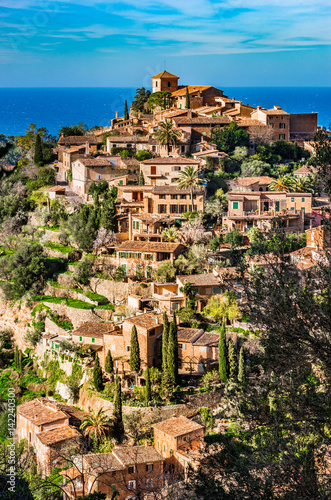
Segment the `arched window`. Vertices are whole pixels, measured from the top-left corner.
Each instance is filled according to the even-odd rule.
[[[158,82],[156,80],[155,85],[155,87],[158,87]]]
[[[171,87],[171,83],[172,82],[168,81],[168,87]]]

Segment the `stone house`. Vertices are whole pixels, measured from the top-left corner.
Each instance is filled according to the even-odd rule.
[[[178,287],[178,295],[184,297],[183,289],[186,283],[191,283],[191,291],[195,294],[195,298],[197,307],[197,312],[202,312],[208,301],[211,296],[222,293],[222,289],[220,285],[220,280],[218,276],[213,273],[206,273],[202,274],[190,275],[177,276],[176,280]],[[184,306],[186,303],[186,297],[184,300]]]
[[[238,177],[235,179],[231,179],[226,182],[230,191],[269,191],[269,185],[275,180],[269,176],[258,176],[256,177]]]
[[[303,165],[302,167],[293,171],[293,176],[296,178],[305,178],[314,176],[317,172],[317,171],[316,167],[312,166]]]
[[[203,106],[215,106],[215,99],[219,97],[225,97],[223,91],[212,86],[194,86],[190,85],[188,86],[182,87],[172,92],[172,106],[176,108],[182,109],[186,108],[186,98],[187,88],[190,98],[190,109],[200,108]]]
[[[288,142],[290,139],[290,114],[283,110],[278,106],[276,106],[272,109],[264,109],[260,106],[256,106],[258,107],[251,113],[251,117],[253,120],[257,120],[263,123],[267,126],[273,128],[273,141],[284,140]]]
[[[140,169],[144,175],[145,185],[152,185],[156,186],[171,185],[178,183],[180,179],[179,172],[183,171],[188,166],[192,166],[200,169],[200,162],[189,158],[175,157],[164,157],[162,158],[157,158],[146,160],[140,163]]]
[[[228,117],[219,117],[200,116],[196,117],[174,117],[173,120],[175,127],[180,129],[186,133],[190,136],[191,144],[196,144],[200,142],[204,138],[210,139],[213,128],[218,127],[223,127],[227,126],[231,123],[231,119]]]
[[[146,136],[142,136],[132,135],[130,136],[111,136],[107,137],[107,153],[111,153],[112,149],[115,148],[127,149],[131,151],[136,152],[143,150],[149,150],[149,138]]]
[[[93,182],[101,182],[105,181],[112,184],[117,181],[119,185],[124,185],[126,182],[126,171],[123,169],[114,169],[111,163],[108,159],[99,157],[97,158],[86,157],[75,160],[72,164],[72,187],[73,191],[80,195],[87,195],[89,187]]]
[[[77,429],[82,422],[86,413],[69,406],[64,405],[55,401],[51,401],[44,398],[40,398],[25,402],[17,407],[17,437],[18,441],[25,439],[30,447],[31,445],[36,453],[38,468],[43,476],[49,475],[55,466],[61,466],[61,450],[71,442],[75,442],[80,435]]]
[[[312,141],[317,133],[317,123],[318,113],[290,113],[290,141],[295,141],[298,145],[303,147],[306,141]]]
[[[127,275],[135,275],[139,272],[144,274],[148,278],[150,278],[152,269],[157,267],[159,262],[168,260],[172,262],[183,252],[185,247],[181,244],[175,243],[155,242],[133,241],[127,240],[129,241],[124,241],[115,249],[116,255],[112,258],[112,262],[117,266],[121,266],[126,274]]]
[[[62,198],[62,200],[65,196],[66,191],[65,187],[56,185],[49,188],[45,189],[44,193],[48,196],[50,200],[54,200],[57,198]]]
[[[61,159],[63,160],[58,163],[58,172],[61,180],[67,182],[68,180],[68,174],[72,165],[72,162],[79,158],[84,156],[84,154],[89,154],[89,143],[80,145],[76,146],[72,146],[61,150]]]
[[[83,146],[86,154],[93,153],[97,152],[98,141],[97,137],[93,135],[79,136],[69,136],[65,137],[62,135],[58,141],[58,160],[63,163],[63,151],[68,150],[68,148],[79,147],[79,148],[76,152],[80,151]]]
[[[228,213],[223,214],[223,223],[228,230],[237,228],[240,232],[247,233],[252,227],[256,227],[263,231],[272,230],[276,223],[281,225],[287,233],[303,232],[305,227],[305,216],[311,214],[312,198],[312,194],[308,193],[264,192],[234,192],[232,191],[228,193],[229,206]],[[310,219],[306,224],[310,225]]]
[[[167,91],[172,92],[177,91],[178,87],[178,83],[179,77],[165,70],[151,77],[152,81],[152,93],[163,91],[161,92]]]

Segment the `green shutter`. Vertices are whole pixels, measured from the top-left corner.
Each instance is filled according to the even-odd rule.
[[[136,225],[136,229],[139,230],[139,221],[137,221]]]
[[[305,198],[303,196],[302,200],[303,204],[305,202]]]
[[[134,220],[132,225],[133,229],[135,229],[135,224],[136,224]]]
[[[233,209],[238,209],[239,207],[239,202],[233,202]]]
[[[92,338],[92,343],[95,343],[95,338]]]
[[[83,340],[82,336],[80,336],[79,339],[81,342]]]

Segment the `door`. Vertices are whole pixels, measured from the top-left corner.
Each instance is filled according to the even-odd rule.
[[[264,201],[263,204],[263,210],[265,211],[269,211],[269,203],[268,201]]]
[[[156,166],[151,166],[151,175],[156,175]]]

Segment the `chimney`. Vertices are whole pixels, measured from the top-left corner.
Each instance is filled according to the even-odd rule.
[[[89,143],[87,140],[85,147],[85,155],[88,155],[89,153]]]
[[[118,119],[118,111],[116,111],[115,116],[116,119]]]
[[[260,104],[258,107],[257,105],[257,109],[260,110],[261,108]]]

